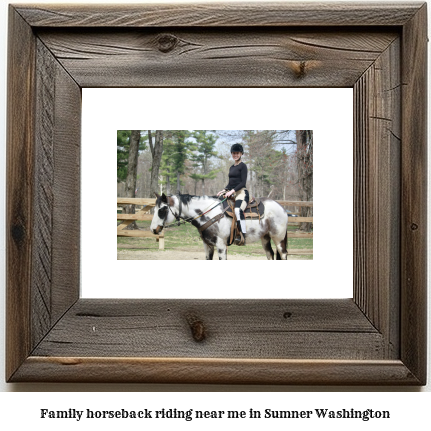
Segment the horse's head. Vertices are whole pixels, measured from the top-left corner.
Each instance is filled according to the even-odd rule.
[[[173,214],[172,208],[169,208],[174,206],[174,201],[171,197],[164,194],[161,196],[155,193],[156,197],[156,204],[154,210],[154,215],[151,223],[150,230],[155,234],[159,234],[162,230],[166,223],[171,223],[175,220],[175,216]]]

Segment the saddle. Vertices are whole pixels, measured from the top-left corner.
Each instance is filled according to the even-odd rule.
[[[245,209],[244,212],[245,217],[254,218],[258,218],[260,222],[260,220],[263,216],[265,207],[261,201],[253,197]],[[236,219],[235,212],[234,214],[235,201],[233,198],[229,198],[223,202],[223,209],[228,216]]]
[[[237,245],[242,245],[244,238],[242,233],[238,232],[237,221],[234,209],[235,209],[235,200],[232,196],[223,202],[223,211],[227,216],[232,218],[231,231],[230,237],[229,241],[228,246],[235,242],[235,237],[236,239],[239,235],[241,239],[241,243]],[[262,202],[257,199],[253,197],[243,212],[244,212],[244,216],[252,219],[256,218],[260,221],[264,214],[264,206]]]

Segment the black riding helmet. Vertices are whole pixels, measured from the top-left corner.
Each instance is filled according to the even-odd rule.
[[[240,144],[233,144],[230,151],[231,153],[234,152],[242,152],[240,153],[244,154],[243,146]]]

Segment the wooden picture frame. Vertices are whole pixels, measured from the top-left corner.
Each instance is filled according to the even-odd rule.
[[[7,156],[7,302],[6,379],[10,382],[142,382],[260,384],[424,385],[426,381],[426,277],[427,205],[426,66],[427,22],[426,3],[401,3],[313,3],[158,5],[11,5],[9,10]],[[95,300],[80,298],[80,150],[81,88],[86,87],[161,87],[352,87],[354,91],[354,299],[328,300]]]

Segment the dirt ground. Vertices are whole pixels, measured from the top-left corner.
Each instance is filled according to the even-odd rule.
[[[197,248],[189,248],[186,250],[166,250],[136,249],[117,250],[117,260],[205,260],[205,254],[203,250],[196,247]],[[261,254],[246,255],[242,254],[236,254],[228,250],[227,260],[267,260],[266,256],[263,250]],[[304,258],[299,255],[289,255],[287,259],[294,260],[298,260]],[[214,260],[218,260],[217,251],[214,255]]]

